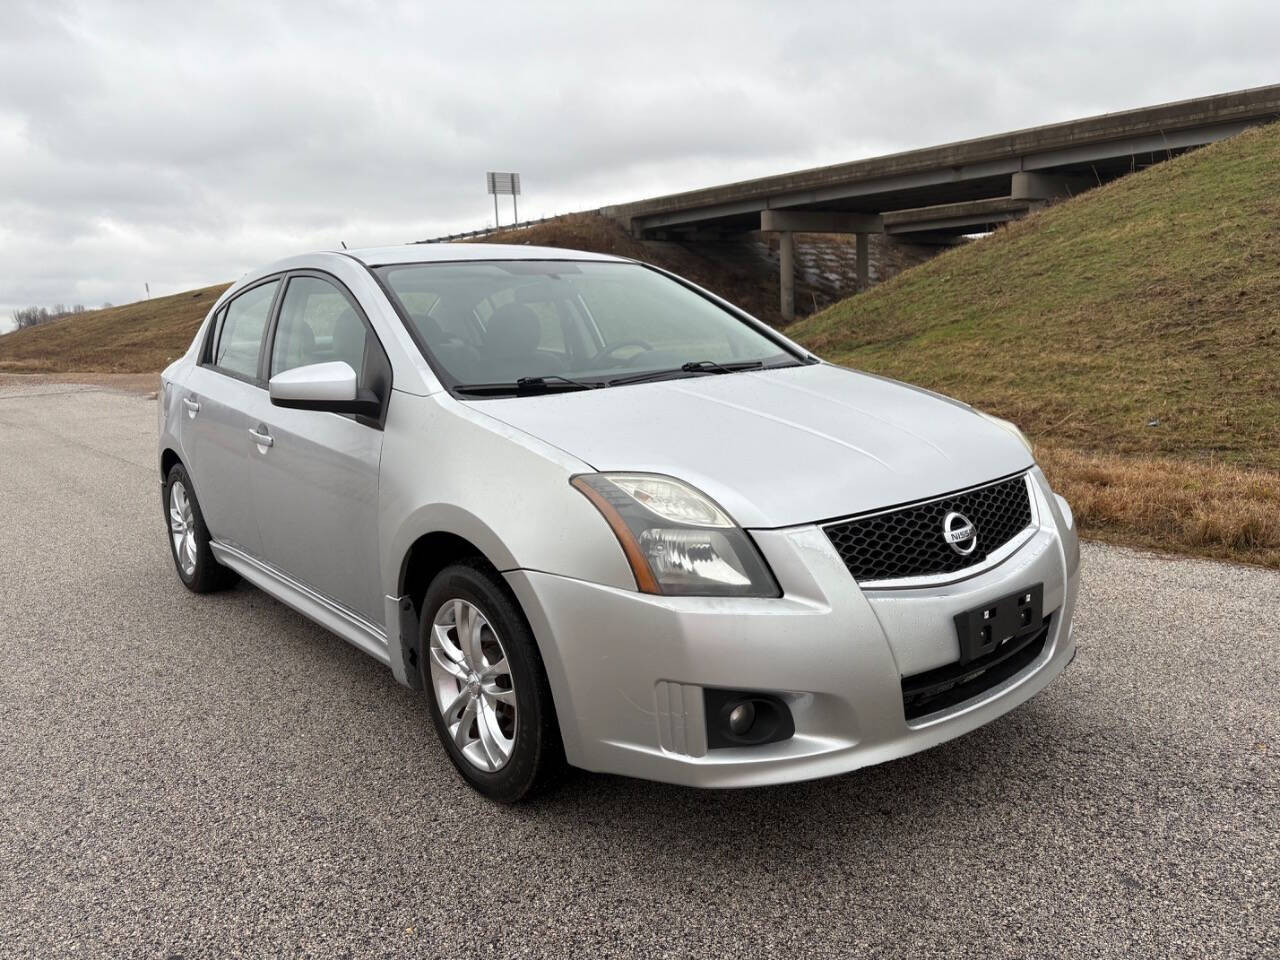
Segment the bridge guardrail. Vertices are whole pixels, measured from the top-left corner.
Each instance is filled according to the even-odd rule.
[[[488,236],[498,233],[526,228],[559,219],[559,215],[555,216],[532,219],[494,227],[489,227],[431,238],[417,241],[415,243],[423,244],[449,242],[476,237]]]

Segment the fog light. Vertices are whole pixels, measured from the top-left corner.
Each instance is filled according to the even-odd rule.
[[[707,745],[709,749],[736,747],[753,747],[786,740],[795,734],[794,722],[788,705],[779,695],[771,693],[717,688],[704,688],[704,705],[707,727]]]
[[[733,708],[729,714],[728,723],[730,731],[737,736],[745,736],[754,724],[756,716],[756,710],[754,704],[750,701],[746,701]]]

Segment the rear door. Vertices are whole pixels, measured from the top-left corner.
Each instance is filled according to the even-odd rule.
[[[206,525],[214,539],[258,557],[261,541],[249,479],[252,460],[262,453],[251,432],[269,401],[262,369],[263,350],[270,319],[281,285],[280,278],[270,278],[241,292],[218,312],[199,361],[181,386],[184,445],[190,456],[189,468]]]
[[[378,624],[385,613],[379,579],[378,528],[379,468],[383,438],[380,419],[269,406],[261,414],[260,430],[271,437],[271,447],[255,462],[252,477],[264,559],[288,575]],[[357,301],[336,279],[316,271],[289,275],[270,341],[269,376],[314,363],[345,361],[357,372],[358,387],[371,389],[386,405],[390,397],[390,363]]]

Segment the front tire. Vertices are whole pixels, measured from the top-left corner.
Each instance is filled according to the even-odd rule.
[[[189,476],[184,466],[178,462],[169,470],[164,487],[164,502],[169,534],[168,539],[177,574],[186,587],[196,593],[207,593],[225,589],[235,584],[238,579],[237,574],[217,562],[210,547],[210,537]]]
[[[437,736],[460,774],[479,792],[499,802],[512,803],[527,799],[556,780],[564,768],[564,755],[550,689],[534,637],[520,609],[502,581],[482,562],[463,562],[445,568],[430,583],[422,608],[420,644],[424,686]]]

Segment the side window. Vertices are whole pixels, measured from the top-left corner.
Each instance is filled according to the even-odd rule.
[[[359,386],[366,387],[366,353],[369,348],[369,334],[363,322],[343,293],[330,282],[314,277],[292,277],[285,292],[274,342],[270,370],[272,376],[297,367],[323,362],[344,361],[357,373]]]
[[[252,379],[257,379],[262,340],[279,281],[273,281],[253,288],[232,300],[225,309],[214,346],[211,361],[213,365],[225,371]]]

